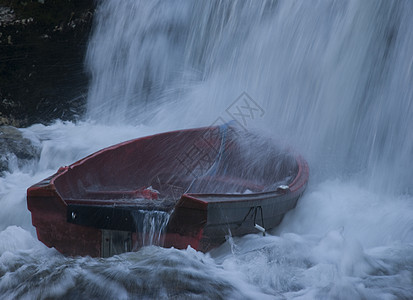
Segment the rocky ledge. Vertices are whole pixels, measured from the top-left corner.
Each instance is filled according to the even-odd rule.
[[[20,168],[26,164],[32,161],[37,161],[40,156],[40,149],[34,146],[31,141],[23,137],[22,133],[16,128],[11,126],[0,126],[0,176],[4,174],[5,171],[10,171],[10,167],[13,165]]]
[[[42,123],[46,124],[57,118],[64,120],[73,120],[83,113],[88,83],[88,77],[84,70],[84,57],[95,7],[95,0],[28,0],[24,1],[12,0],[0,0],[0,125],[11,125],[17,127],[25,127],[35,123]]]

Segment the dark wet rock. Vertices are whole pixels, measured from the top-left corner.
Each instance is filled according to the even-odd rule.
[[[0,126],[0,175],[4,172],[9,170],[9,160],[13,158],[15,159],[18,166],[21,167],[29,161],[38,160],[40,156],[40,149],[34,146],[29,139],[23,137],[22,133],[16,128],[11,126]]]
[[[0,26],[3,26],[3,24],[12,24],[16,18],[16,17],[13,10],[9,7],[0,7]]]
[[[75,120],[83,114],[88,83],[88,77],[84,70],[84,58],[95,6],[95,0],[52,0],[36,1],[0,0],[0,125],[10,125],[18,127],[25,127],[35,123],[42,123],[47,124],[58,118],[64,120]]]

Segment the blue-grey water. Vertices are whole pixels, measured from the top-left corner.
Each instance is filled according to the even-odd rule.
[[[37,124],[21,130],[41,151],[41,159],[21,167],[10,153],[10,171],[0,178],[0,299],[252,299],[413,299],[413,29],[413,2],[380,0],[336,1],[173,1],[101,0],[99,4],[85,64],[91,77],[86,116],[76,123],[58,121],[49,126]],[[128,139],[168,130],[218,124],[233,120],[248,130],[256,130],[296,149],[309,161],[311,179],[306,192],[296,207],[270,235],[250,235],[240,238],[231,238],[219,248],[205,254],[192,249],[180,250],[149,246],[138,251],[104,259],[84,257],[65,257],[37,241],[25,200],[26,188],[52,174],[62,165],[66,165],[103,147]]]

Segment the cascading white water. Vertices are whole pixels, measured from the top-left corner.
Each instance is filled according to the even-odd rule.
[[[171,214],[170,212],[153,210],[154,211],[149,211],[139,210],[135,216],[135,220],[137,224],[137,234],[142,236],[139,241],[137,247],[154,245],[163,246],[163,235],[165,232]]]
[[[297,1],[210,1],[206,4],[202,2],[182,1],[175,2],[105,1],[100,7],[94,35],[89,46],[87,62],[92,75],[88,111],[89,117],[100,122],[141,124],[172,123],[179,128],[211,123],[221,116],[244,90],[266,111],[262,118],[256,118],[252,123],[278,137],[289,140],[305,152],[306,156],[326,174],[369,171],[377,186],[405,192],[410,191],[413,168],[409,158],[413,153],[413,138],[409,131],[413,129],[411,51],[413,47],[410,16],[412,9],[409,2],[370,1],[314,2]],[[228,114],[223,118],[230,120]]]
[[[24,168],[15,167],[0,179],[0,298],[153,298],[312,299],[413,299],[413,162],[413,31],[413,3],[406,1],[353,0],[337,1],[169,1],[103,0],[99,4],[87,55],[87,68],[91,75],[86,121],[75,124],[58,122],[50,126],[35,125],[21,131],[42,149],[40,161]],[[247,130],[254,129],[292,146],[309,161],[311,180],[306,192],[294,210],[286,216],[280,227],[265,237],[257,234],[239,238],[230,238],[226,244],[208,254],[149,246],[135,252],[100,260],[89,258],[65,258],[35,240],[25,202],[25,191],[28,186],[52,174],[61,165],[66,165],[102,147],[130,138],[162,131],[232,121],[239,121]],[[149,222],[146,231],[156,227]]]

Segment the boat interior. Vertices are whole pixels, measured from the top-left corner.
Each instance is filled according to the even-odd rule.
[[[275,145],[273,141],[261,138],[257,135],[229,126],[214,127],[165,133],[130,141],[104,149],[73,164],[54,179],[56,190],[67,203],[109,204],[150,205],[173,205],[184,193],[205,194],[243,194],[269,192],[282,185],[287,185],[297,176],[298,168],[296,160],[290,152]]]

